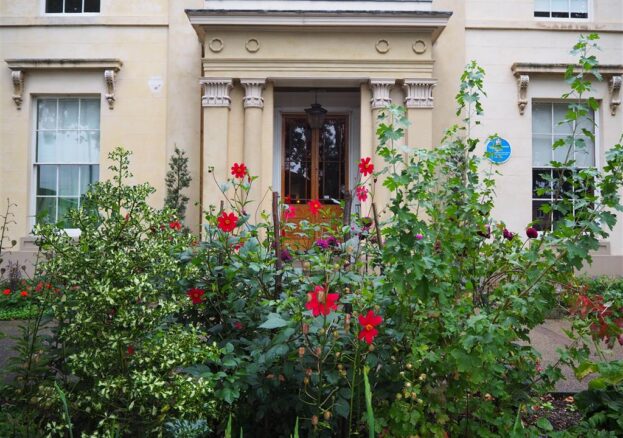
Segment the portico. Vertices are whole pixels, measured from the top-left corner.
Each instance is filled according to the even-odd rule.
[[[431,1],[258,1],[206,1],[206,9],[186,11],[203,47],[201,84],[203,88],[201,198],[203,208],[220,203],[220,195],[213,181],[213,176],[221,182],[226,178],[233,163],[245,161],[252,175],[258,176],[252,198],[260,201],[267,190],[275,190],[301,204],[316,195],[322,203],[331,204],[347,190],[352,189],[359,157],[371,156],[377,169],[382,166],[381,158],[374,155],[378,115],[385,106],[392,103],[406,105],[411,124],[406,139],[411,146],[432,147],[433,76],[433,43],[448,21],[451,13],[431,11]],[[328,110],[326,124],[316,133],[305,126],[304,109],[316,101]],[[285,125],[298,123],[296,140],[290,137]],[[297,141],[305,154],[291,154],[293,141]],[[377,191],[377,203],[384,206],[387,196]],[[265,201],[261,208],[269,208]]]

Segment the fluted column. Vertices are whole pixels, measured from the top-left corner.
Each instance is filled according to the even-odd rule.
[[[201,193],[202,211],[208,210],[212,204],[218,209],[220,202],[223,198],[218,188],[215,184],[214,177],[220,184],[228,178],[227,158],[229,113],[231,102],[229,94],[232,87],[232,80],[228,78],[203,78],[200,82],[203,88],[202,104],[203,110],[202,180]]]
[[[375,171],[380,171],[386,164],[384,159],[375,152],[379,145],[379,141],[376,134],[379,124],[378,117],[385,107],[392,103],[390,92],[396,81],[387,79],[379,80],[370,80],[370,88],[372,93],[371,104],[373,151],[372,161],[374,165]],[[382,213],[388,205],[390,197],[390,193],[383,185],[383,179],[379,177],[375,187],[375,201],[378,211]]]
[[[244,88],[245,94],[243,99],[244,109],[244,134],[243,153],[244,161],[252,175],[258,177],[253,183],[249,198],[257,206],[261,199],[264,188],[263,186],[264,182],[261,177],[262,173],[262,132],[264,100],[262,96],[266,81],[265,79],[241,79],[241,84]]]
[[[407,116],[411,124],[407,130],[407,136],[406,141],[409,146],[413,147],[429,149],[433,147],[433,115],[434,99],[432,93],[436,83],[436,79],[405,79],[403,87],[405,92],[405,105],[407,109]]]

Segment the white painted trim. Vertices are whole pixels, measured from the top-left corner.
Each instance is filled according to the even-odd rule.
[[[318,0],[312,1],[306,0],[262,0],[258,1],[248,0],[205,0],[204,5],[206,10],[256,10],[260,11],[277,10],[323,11],[329,11],[358,10],[365,11],[370,10],[390,12],[389,11],[431,11],[432,0],[416,0],[382,1],[367,0],[359,1],[348,1],[340,0],[336,1]]]

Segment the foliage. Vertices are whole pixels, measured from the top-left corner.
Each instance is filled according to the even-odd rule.
[[[46,281],[45,293],[34,297],[44,306],[51,308],[56,324],[51,346],[46,350],[69,407],[75,432],[134,435],[161,433],[166,419],[192,420],[211,419],[215,414],[215,405],[212,399],[213,382],[204,378],[194,378],[180,371],[184,366],[208,360],[218,360],[218,350],[205,340],[205,333],[192,326],[183,326],[175,322],[175,314],[180,311],[184,297],[176,281],[184,274],[177,258],[182,249],[192,244],[192,238],[170,226],[172,211],[156,211],[147,204],[147,198],[154,190],[146,184],[128,186],[125,182],[131,175],[128,170],[128,152],[118,148],[110,154],[112,180],[95,184],[85,196],[82,209],[69,213],[70,221],[81,230],[77,242],[56,225],[40,225],[35,233],[40,236],[42,249],[51,256],[39,268]],[[51,433],[63,433],[66,424],[49,379],[31,379],[34,393],[30,402],[38,408]]]
[[[165,181],[166,189],[165,207],[174,211],[179,220],[184,220],[189,197],[182,192],[190,186],[191,178],[188,169],[188,158],[184,151],[175,146],[174,154],[171,157],[169,163],[169,171],[167,172]]]

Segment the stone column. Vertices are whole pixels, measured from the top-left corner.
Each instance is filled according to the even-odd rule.
[[[380,80],[375,79],[370,81],[370,86],[372,94],[371,103],[373,150],[372,162],[374,163],[375,172],[381,170],[386,164],[383,158],[379,156],[376,152],[379,142],[376,132],[379,125],[378,117],[384,108],[392,103],[390,92],[396,81],[384,79]],[[379,178],[375,186],[375,203],[380,214],[387,207],[390,197],[389,191],[384,187],[382,178]]]
[[[403,87],[405,91],[405,105],[407,109],[407,115],[408,119],[411,123],[407,131],[406,144],[412,147],[431,149],[433,146],[433,108],[434,100],[432,94],[433,89],[436,84],[436,80],[432,79],[405,79]]]
[[[249,200],[253,202],[253,213],[261,200],[265,187],[263,186],[264,182],[261,177],[262,173],[262,136],[263,114],[264,101],[262,94],[265,84],[265,79],[241,79],[241,85],[244,87],[245,95],[243,99],[244,109],[244,132],[243,155],[244,161],[251,175],[258,178],[253,182],[249,196]]]
[[[225,182],[229,174],[227,153],[228,147],[228,125],[231,100],[229,93],[232,87],[232,80],[228,78],[203,78],[200,82],[203,88],[202,104],[203,110],[203,123],[202,127],[203,145],[202,151],[201,192],[202,211],[206,211],[213,205],[217,210],[223,197],[214,181],[215,178],[219,184]]]

